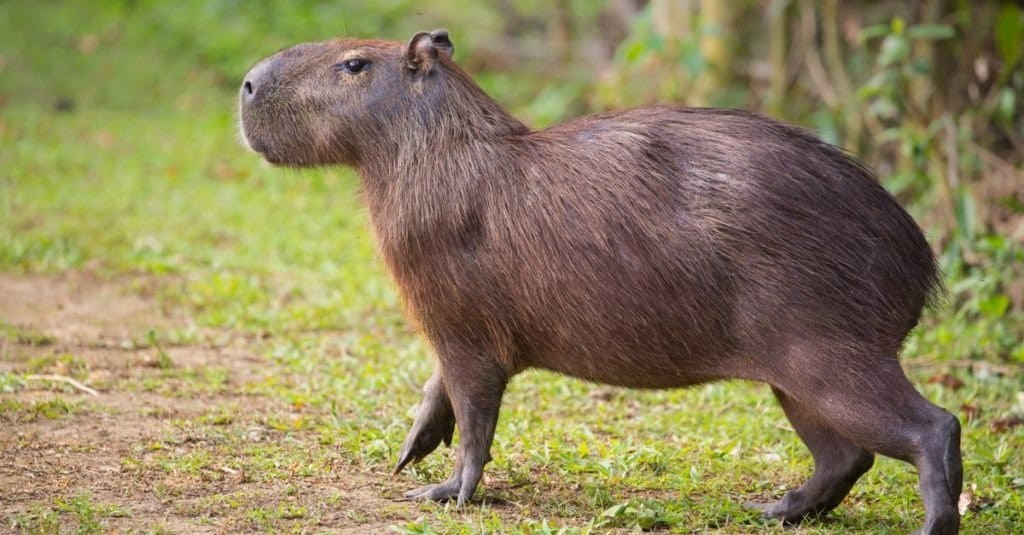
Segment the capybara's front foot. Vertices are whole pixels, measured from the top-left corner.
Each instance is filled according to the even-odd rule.
[[[449,399],[445,391],[441,379],[439,369],[427,382],[424,387],[424,397],[419,406],[415,420],[400,450],[398,462],[395,469],[396,474],[402,470],[409,462],[417,462],[437,448],[442,441],[447,445],[451,444],[455,423],[455,416]]]
[[[417,500],[445,501],[458,497],[462,486],[461,478],[456,474],[449,479],[442,483],[429,485],[424,486],[410,491],[405,494],[406,498]],[[461,499],[458,505],[462,505]]]

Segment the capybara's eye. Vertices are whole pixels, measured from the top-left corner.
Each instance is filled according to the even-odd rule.
[[[370,63],[368,60],[360,58],[353,58],[334,65],[335,70],[342,71],[351,74],[357,74],[366,68]]]

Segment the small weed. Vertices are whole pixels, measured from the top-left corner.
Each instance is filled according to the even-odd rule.
[[[303,506],[293,505],[282,505],[278,507],[277,512],[278,517],[284,519],[298,519],[306,517],[308,513],[307,508]]]
[[[86,362],[81,358],[72,354],[65,353],[40,356],[32,359],[27,363],[27,368],[30,373],[52,374],[68,376],[80,379],[84,378],[88,373],[89,368]]]
[[[227,408],[221,407],[216,410],[216,411],[202,415],[198,418],[198,422],[202,424],[218,426],[224,426],[229,425],[234,422],[235,413]]]
[[[185,453],[179,453],[171,452],[161,455],[156,458],[156,465],[162,470],[169,473],[177,474],[181,473],[191,475],[200,475],[202,471],[211,467],[212,457],[208,451],[204,450],[196,450]]]
[[[87,493],[65,497],[54,498],[49,507],[42,505],[35,505],[27,512],[14,515],[14,526],[24,533],[65,533],[67,527],[74,526],[74,532],[80,534],[96,534],[105,532],[106,519],[130,516],[128,510],[121,506],[114,504],[97,502]]]
[[[155,348],[157,354],[156,365],[160,370],[168,370],[174,367],[174,362],[162,347],[157,337],[155,330],[149,330],[147,333],[147,341],[151,347]]]
[[[53,509],[42,505],[34,505],[26,512],[22,513],[18,513],[13,516],[13,526],[23,533],[42,534],[57,534],[61,532],[61,522],[59,513]]]
[[[262,531],[267,532],[278,532],[282,531],[280,521],[295,520],[299,520],[307,517],[308,511],[305,507],[286,504],[282,504],[275,507],[258,507],[251,509],[246,512],[246,516],[253,526]]]
[[[617,504],[607,509],[600,515],[597,527],[615,527],[638,528],[644,531],[648,531],[658,528],[669,528],[669,520],[664,511],[663,507],[654,502],[630,501],[623,503]]]
[[[51,420],[67,417],[81,410],[82,402],[72,402],[60,397],[55,397],[47,400],[24,402],[10,398],[0,399],[0,421],[12,423],[21,423],[35,421],[41,417]]]
[[[127,510],[115,504],[97,503],[89,494],[80,494],[67,498],[58,498],[53,501],[53,506],[55,510],[72,515],[78,526],[77,531],[81,533],[99,533],[103,531],[103,519],[129,516]]]
[[[6,339],[15,343],[35,347],[49,346],[55,343],[56,339],[52,336],[22,328],[0,321],[0,340]]]
[[[4,372],[0,372],[0,393],[10,393],[18,391],[22,389],[26,386],[26,381],[18,374]]]
[[[403,535],[435,535],[441,533],[433,528],[428,520],[421,518],[415,521],[400,525],[392,526],[392,530],[397,533]]]
[[[249,492],[239,491],[228,493],[218,493],[206,496],[199,500],[195,505],[195,514],[214,515],[218,516],[231,514],[236,511],[240,510],[255,500],[260,496]]]

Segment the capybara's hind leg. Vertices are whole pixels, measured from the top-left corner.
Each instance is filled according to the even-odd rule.
[[[956,417],[943,410],[929,404],[931,420],[919,428],[918,433],[921,441],[918,456],[915,462],[919,473],[921,493],[926,507],[926,521],[921,533],[932,534],[957,533],[960,519],[958,508],[959,497],[962,487],[962,462],[960,448],[960,424]]]
[[[958,501],[962,483],[959,422],[954,416],[927,401],[906,378],[895,357],[873,359],[840,357],[786,378],[785,392],[793,395],[802,406],[810,407],[833,428],[861,448],[914,464],[919,472],[920,489],[926,511],[926,519],[921,534],[956,534],[959,527]]]
[[[774,504],[759,506],[767,517],[778,518],[788,524],[794,524],[806,518],[821,516],[835,508],[846,496],[859,477],[872,467],[874,458],[873,454],[844,437],[823,421],[815,411],[786,395],[783,391],[773,387],[773,391],[798,435],[810,450],[815,465],[812,477],[800,487],[789,492],[780,500]]]

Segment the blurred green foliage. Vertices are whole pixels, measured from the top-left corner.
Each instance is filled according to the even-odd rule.
[[[456,58],[493,95],[532,125],[541,126],[587,112],[659,102],[747,107],[811,128],[862,157],[925,225],[951,279],[949,299],[956,321],[1008,324],[1001,336],[977,341],[992,358],[1021,359],[1024,303],[1020,262],[1024,230],[1024,122],[1021,111],[1024,88],[1024,10],[1011,2],[972,3],[929,0],[910,7],[898,2],[812,2],[792,0],[719,4],[698,2],[496,0],[492,2],[436,2],[427,8],[410,0],[251,2],[236,0],[121,0],[105,2],[70,1],[47,4],[44,11],[31,2],[0,3],[0,33],[20,38],[5,39],[0,54],[0,100],[8,109],[32,104],[43,108],[125,110],[143,121],[162,110],[224,124],[234,120],[232,96],[246,68],[259,59],[293,43],[342,35],[402,39],[423,28],[448,27],[457,46]],[[89,160],[89,151],[72,147],[56,159]],[[57,244],[68,258],[82,253],[71,244]],[[1008,303],[978,311],[978,302]],[[8,250],[15,258],[29,251]]]
[[[162,108],[193,115],[223,104],[218,120],[231,121],[229,99],[249,65],[268,54],[296,42],[346,35],[403,39],[420,28],[450,27],[460,61],[494,95],[533,125],[544,125],[590,111],[664,101],[750,107],[814,128],[826,138],[855,152],[880,172],[883,182],[912,208],[941,249],[944,268],[957,282],[949,286],[957,314],[967,314],[976,291],[1010,302],[1000,314],[977,319],[1020,318],[1024,308],[1019,261],[1024,232],[1024,186],[1021,171],[1024,137],[1020,95],[1024,92],[1024,11],[1013,3],[923,2],[914,9],[898,3],[735,2],[727,9],[704,13],[700,2],[682,2],[665,12],[663,2],[504,1],[486,2],[437,2],[428,8],[408,0],[382,2],[193,0],[177,2],[123,0],[104,2],[66,2],[47,5],[44,21],[32,2],[8,2],[0,5],[0,32],[25,38],[5,41],[0,60],[0,96],[8,107],[26,105],[131,110],[145,116]],[[717,62],[727,62],[710,87],[706,81]],[[1003,344],[1003,357],[1020,354],[1019,345]],[[986,281],[984,287],[963,286],[974,279]],[[1007,339],[1022,334],[1016,326]]]

